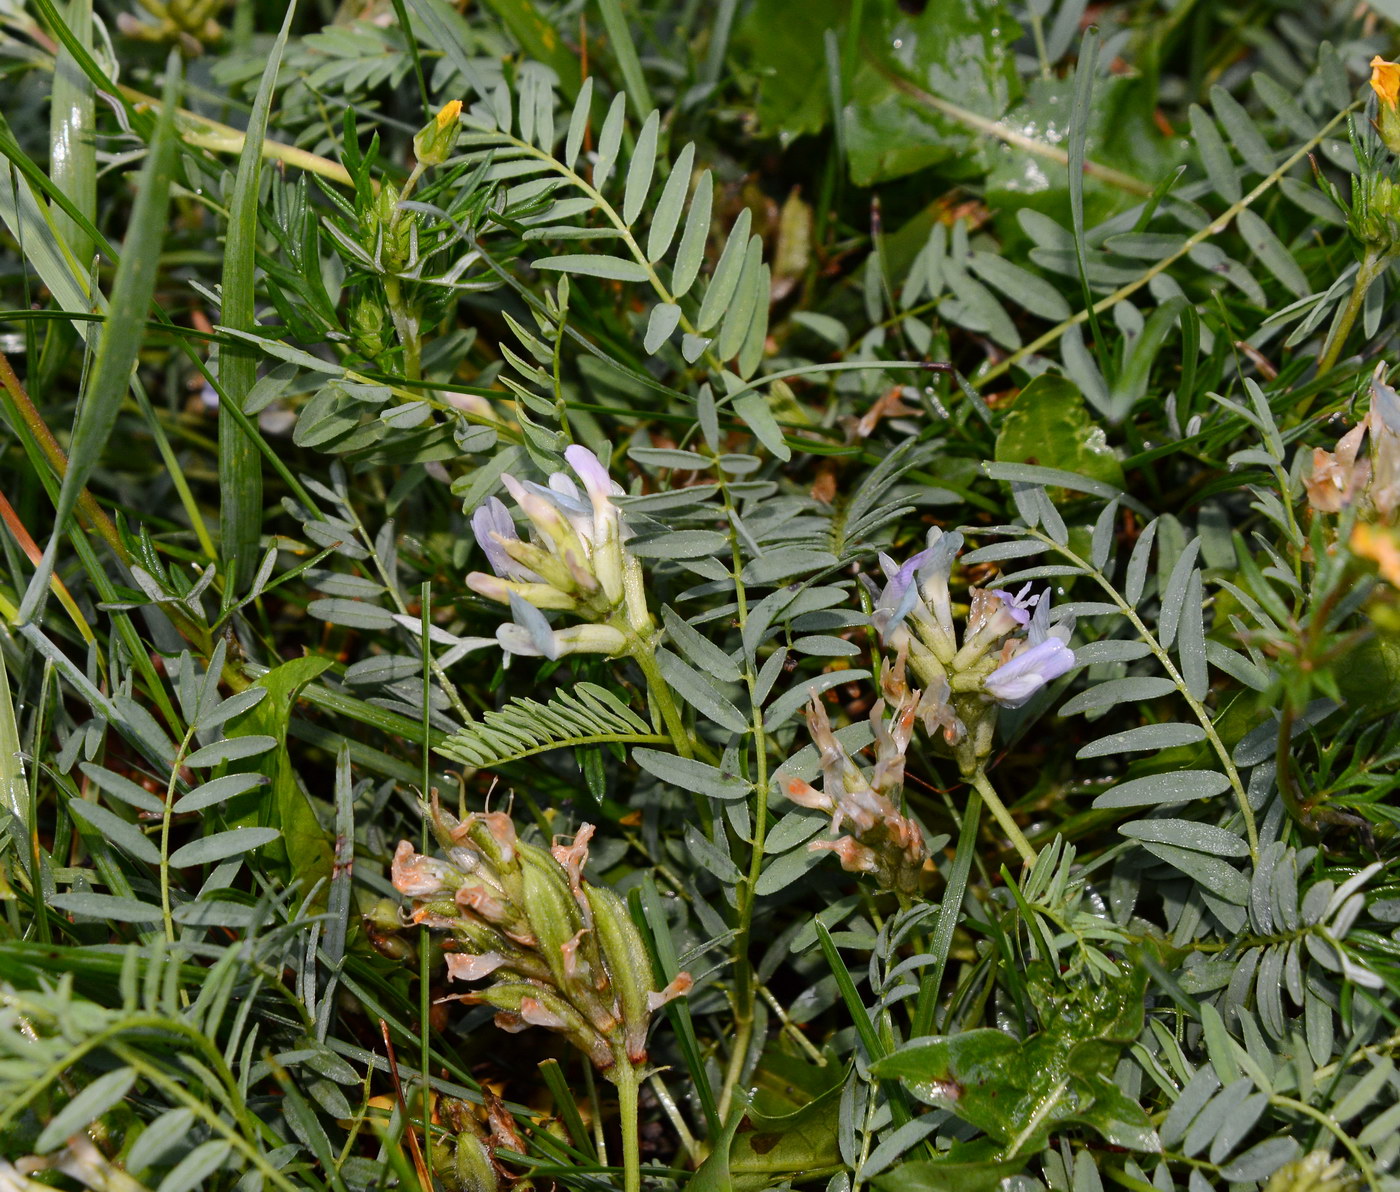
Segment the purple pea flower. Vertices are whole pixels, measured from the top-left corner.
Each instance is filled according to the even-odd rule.
[[[1024,650],[992,672],[983,683],[983,690],[992,699],[1003,707],[1012,708],[1022,705],[1044,686],[1073,668],[1075,664],[1075,655],[1061,639],[1051,636]]]
[[[491,497],[473,512],[471,522],[474,534],[494,573],[501,578],[539,583],[540,577],[528,568],[510,558],[499,539],[519,540],[513,520],[505,506],[498,498]]]

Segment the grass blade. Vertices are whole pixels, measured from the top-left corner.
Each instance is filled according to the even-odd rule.
[[[94,135],[94,86],[67,48],[61,48],[56,59],[51,100],[50,135],[50,172],[55,185],[74,202],[91,226],[96,220],[96,163]],[[83,226],[60,212],[54,215],[55,226],[71,252],[80,271],[87,271],[95,246],[91,235]],[[71,0],[68,9],[68,27],[79,42],[90,49],[92,42],[92,0]]]
[[[58,546],[77,501],[113,429],[144,336],[146,316],[153,294],[167,222],[168,203],[175,158],[174,114],[182,81],[179,56],[172,53],[167,62],[160,117],[140,179],[139,188],[112,293],[111,312],[100,337],[95,365],[76,418],[68,464],[56,504],[55,529],[40,567],[32,578],[20,610],[21,620],[32,620],[47,590]]]
[[[231,402],[241,406],[257,379],[258,351],[242,342],[222,347],[219,357],[219,379],[223,391],[218,422],[218,465],[221,494],[221,551],[225,578],[224,599],[226,606],[250,583],[258,561],[261,526],[263,481],[259,452],[227,407]],[[296,4],[289,6],[256,94],[237,171],[231,204],[222,278],[222,322],[235,330],[253,331],[255,324],[255,290],[256,250],[262,157],[261,144],[266,134],[271,99]]]
[[[652,111],[654,106],[642,71],[639,56],[619,0],[597,0],[606,32],[619,68],[624,86],[638,120],[645,120]]]

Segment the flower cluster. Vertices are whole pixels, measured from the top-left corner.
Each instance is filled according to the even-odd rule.
[[[940,727],[945,743],[956,750],[965,769],[989,752],[997,707],[1018,708],[1049,682],[1071,670],[1076,661],[1067,644],[1073,625],[1050,625],[1048,593],[1031,594],[1028,584],[1018,592],[971,588],[968,619],[960,641],[954,621],[949,585],[952,563],[963,542],[960,533],[931,529],[926,548],[899,566],[885,554],[879,558],[887,582],[877,593],[872,619],[885,644],[898,652],[926,687],[917,711],[929,732]]]
[[[448,977],[461,981],[490,981],[485,987],[455,998],[497,1007],[496,1024],[509,1032],[535,1025],[560,1032],[606,1074],[617,1064],[641,1065],[646,1060],[645,1041],[651,1017],[659,1006],[689,990],[691,978],[683,972],[663,990],[655,990],[648,954],[623,902],[613,893],[582,880],[593,826],[584,824],[570,845],[555,844],[549,852],[519,839],[510,816],[502,812],[473,813],[460,822],[433,803],[429,820],[446,859],[418,854],[407,840],[399,844],[391,872],[395,889],[412,900],[411,922],[450,932],[453,948],[447,955]]]
[[[1318,512],[1336,513],[1363,497],[1376,519],[1391,521],[1400,507],[1400,395],[1383,380],[1384,368],[1381,364],[1371,379],[1371,403],[1366,416],[1339,440],[1334,453],[1318,448],[1314,450],[1312,474],[1304,480],[1309,505]],[[1363,440],[1369,437],[1369,459],[1359,456]]]
[[[497,639],[506,653],[554,658],[571,653],[621,654],[627,652],[634,636],[651,628],[639,562],[625,549],[627,530],[613,497],[624,494],[596,456],[583,446],[568,446],[564,455],[584,490],[565,472],[552,473],[546,486],[504,475],[501,480],[535,532],[531,541],[520,538],[505,504],[492,496],[471,517],[474,532],[493,573],[473,572],[467,578],[468,585],[480,595],[510,606],[515,620],[498,628]],[[553,630],[542,612],[563,611],[585,618],[588,624]]]
[[[826,711],[814,695],[807,711],[808,726],[819,753],[824,785],[820,791],[800,778],[789,779],[784,791],[794,803],[832,815],[832,836],[836,837],[847,823],[852,831],[835,839],[812,842],[809,849],[833,851],[848,872],[873,874],[884,888],[912,895],[919,889],[919,876],[929,855],[918,823],[899,813],[898,800],[903,787],[905,756],[920,708],[921,692],[908,688],[902,656],[892,666],[887,662],[881,677],[884,699],[877,701],[869,715],[875,738],[876,765],[868,775],[855,763],[834,735]],[[893,715],[885,718],[887,701]]]

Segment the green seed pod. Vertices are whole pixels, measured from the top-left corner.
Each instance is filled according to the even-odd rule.
[[[548,965],[555,984],[563,991],[570,992],[575,982],[566,962],[566,948],[584,925],[579,909],[572,896],[563,872],[553,858],[532,846],[524,845],[521,849],[522,875],[525,914],[538,941],[538,951]]]
[[[651,1016],[647,996],[655,990],[650,960],[640,933],[628,914],[625,903],[610,891],[589,885],[584,887],[591,908],[603,960],[622,1012],[627,1058],[636,1065],[646,1060],[645,1042]]]
[[[470,1131],[463,1131],[457,1135],[454,1164],[456,1179],[461,1192],[497,1192],[499,1180],[484,1142]]]

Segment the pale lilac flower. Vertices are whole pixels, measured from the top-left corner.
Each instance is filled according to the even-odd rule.
[[[628,646],[628,639],[620,630],[604,625],[581,625],[551,631],[544,642],[534,638],[524,626],[511,622],[497,628],[497,642],[506,653],[527,657],[542,657],[557,659],[569,654],[596,653],[614,656],[624,653]]]
[[[958,648],[952,617],[949,581],[953,559],[963,543],[959,532],[946,533],[935,527],[929,531],[927,547],[900,566],[883,553],[879,558],[887,583],[877,593],[871,620],[885,645],[907,653],[912,667],[923,683],[933,685],[946,677],[945,666],[951,662]]]
[[[472,514],[472,528],[492,571],[470,573],[466,584],[479,595],[512,607],[514,623],[501,626],[496,638],[507,653],[552,658],[579,652],[622,653],[629,640],[625,631],[640,632],[651,628],[640,563],[624,548],[628,530],[614,498],[623,494],[595,454],[575,444],[564,455],[583,487],[565,472],[552,473],[546,486],[503,474],[502,483],[530,524],[533,533],[528,541],[520,537],[504,504],[492,496]],[[576,613],[594,624],[555,631],[540,610]]]
[[[1030,612],[1040,601],[1040,595],[1028,595],[1030,587],[1027,583],[1017,595],[1003,590],[970,589],[970,605],[967,628],[961,649],[953,660],[953,667],[960,670],[971,668],[987,653],[999,645],[1006,636],[1027,625],[1031,619]]]
[[[511,558],[502,544],[506,541],[519,541],[519,536],[509,512],[501,501],[493,495],[472,513],[471,523],[476,540],[481,547],[495,575],[506,579],[538,582],[540,577]]]
[[[992,672],[984,681],[983,690],[993,700],[1004,707],[1014,708],[1024,703],[1046,684],[1073,668],[1075,664],[1074,654],[1062,640],[1052,636],[1024,650]]]

